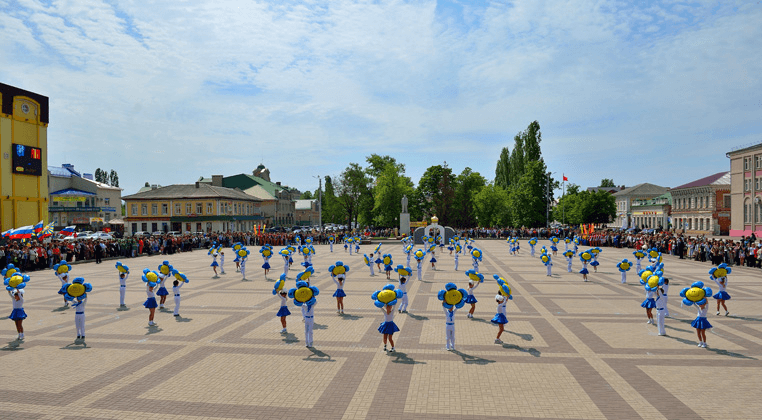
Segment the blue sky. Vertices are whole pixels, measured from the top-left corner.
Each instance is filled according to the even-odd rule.
[[[407,165],[407,174],[416,181],[427,167],[445,162],[458,173],[468,166],[491,180],[501,148],[513,145],[513,136],[535,119],[542,125],[542,152],[550,169],[587,188],[608,177],[625,186],[645,182],[673,187],[730,168],[725,153],[733,147],[762,141],[762,6],[761,2],[569,0],[565,1],[254,1],[0,0],[0,81],[50,97],[49,163],[71,163],[85,173],[98,167],[117,170],[125,195],[133,193],[144,183],[191,183],[201,175],[248,173],[261,162],[270,168],[274,179],[303,190],[318,187],[313,175],[337,175],[351,162],[362,163],[369,153],[388,154]]]

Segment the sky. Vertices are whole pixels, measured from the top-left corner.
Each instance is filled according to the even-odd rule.
[[[604,177],[627,187],[644,182],[674,187],[730,168],[726,153],[736,147],[762,142],[762,3],[758,1],[624,1],[618,0],[494,1],[467,0],[358,1],[306,1],[0,0],[0,82],[49,96],[48,163],[54,166],[69,162],[82,172],[94,172],[96,168],[117,170],[124,195],[135,193],[145,182],[163,185],[193,183],[201,176],[249,173],[261,162],[270,169],[273,180],[303,190],[317,190],[317,175],[337,177],[351,161],[364,165],[369,154],[391,155],[404,165],[415,183],[428,167],[445,163],[458,174],[467,166],[492,181],[501,148],[513,146],[513,137],[537,119],[542,129],[542,154],[551,172],[583,187],[597,186]]]

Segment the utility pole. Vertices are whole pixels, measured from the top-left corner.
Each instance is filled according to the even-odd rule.
[[[546,189],[546,197],[547,201],[546,206],[546,228],[549,228],[549,212],[551,203],[550,198],[549,192],[550,190],[550,180],[551,172],[547,172]]]
[[[322,179],[319,174],[318,176],[313,176],[317,178],[318,178],[319,182],[318,199],[319,221],[319,228],[322,233],[322,183]]]

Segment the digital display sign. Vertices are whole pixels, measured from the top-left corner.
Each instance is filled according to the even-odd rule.
[[[34,147],[17,144],[13,143],[12,146],[12,152],[13,156],[12,161],[12,172],[22,174],[37,176],[42,176],[42,170],[41,149]]]

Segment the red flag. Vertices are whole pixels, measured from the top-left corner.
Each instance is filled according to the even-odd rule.
[[[564,174],[563,177],[563,181],[568,181],[568,179]]]

